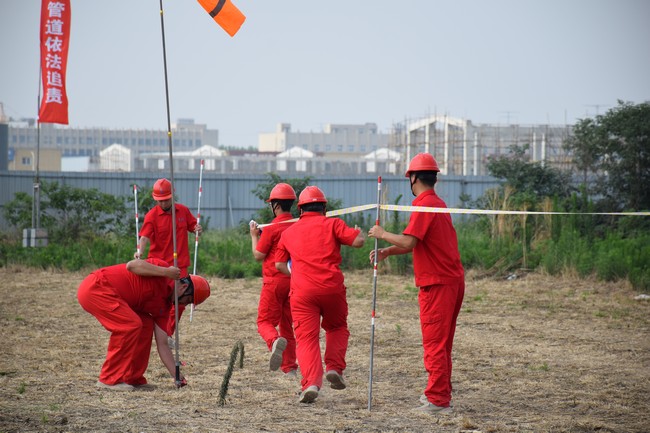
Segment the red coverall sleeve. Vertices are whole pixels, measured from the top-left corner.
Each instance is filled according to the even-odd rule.
[[[153,210],[152,208],[145,216],[142,227],[139,232],[139,236],[144,237],[151,239],[154,232],[154,226],[153,221],[154,217],[152,212]]]
[[[282,236],[277,246],[275,253],[274,262],[288,262],[290,255],[288,251],[287,251],[283,241],[283,236]]]
[[[196,218],[189,209],[189,208],[186,207],[186,211],[187,215],[186,218],[188,223],[187,228],[188,226],[188,232],[194,233],[197,224],[197,220]]]
[[[351,228],[342,220],[338,219],[334,220],[334,231],[337,238],[343,244],[349,246],[351,245],[359,234],[361,230]]]
[[[167,315],[163,315],[155,317],[154,320],[156,324],[170,336],[175,333],[175,308],[172,303]],[[180,305],[179,308],[179,322],[186,306]]]

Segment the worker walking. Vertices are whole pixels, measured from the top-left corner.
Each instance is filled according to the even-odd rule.
[[[279,183],[273,187],[266,202],[270,204],[274,217],[270,225],[261,230],[255,221],[250,221],[249,228],[252,244],[252,252],[256,261],[262,261],[262,287],[258,307],[257,326],[258,332],[265,342],[271,353],[269,364],[270,370],[274,371],[279,369],[286,374],[292,376],[296,375],[297,366],[296,359],[296,344],[293,329],[289,298],[290,282],[290,276],[282,273],[275,268],[275,254],[281,235],[293,223],[286,223],[293,218],[290,211],[296,197],[294,189],[288,183]]]
[[[342,244],[358,248],[364,244],[365,238],[359,229],[348,227],[342,219],[325,217],[327,201],[324,193],[317,186],[308,186],[300,194],[298,204],[301,216],[298,221],[282,233],[275,259],[277,269],[291,277],[290,304],[297,344],[297,357],[302,375],[299,403],[311,403],[318,397],[323,379],[323,360],[320,349],[319,333],[321,326],[325,331],[325,354],[326,378],[330,383],[331,388],[339,390],[347,388],[343,374],[346,367],[346,355],[349,337],[349,331],[347,323],[348,309],[344,276],[340,269],[341,258],[340,249]],[[291,260],[291,272],[286,264]]]
[[[449,213],[412,212],[407,226],[401,234],[390,233],[378,225],[370,229],[368,236],[387,241],[392,247],[378,249],[377,261],[381,261],[392,255],[413,253],[413,266],[416,285],[419,289],[418,298],[425,368],[428,373],[428,382],[423,395],[420,396],[420,406],[415,409],[428,414],[451,413],[452,373],[452,349],[457,319],[465,292],[464,271],[459,255],[457,236]],[[447,208],[446,204],[435,192],[434,187],[437,181],[438,164],[430,153],[420,153],[411,160],[406,175],[410,182],[412,194],[416,197],[412,202],[412,206]],[[370,262],[374,263],[374,249],[370,254]]]
[[[175,381],[175,361],[167,341],[174,331],[175,327],[174,293],[175,281],[180,278],[180,269],[168,266],[163,260],[152,258],[145,260],[136,259],[127,263],[104,267],[93,272],[82,281],[78,289],[77,297],[81,306],[92,315],[111,333],[106,359],[102,367],[97,387],[121,391],[130,391],[136,389],[147,389],[147,381],[144,374],[148,366],[152,339],[155,335],[158,354],[171,376]],[[180,318],[185,306],[191,303],[200,304],[210,295],[210,288],[207,281],[199,276],[193,276],[180,279],[178,299]],[[187,385],[187,381],[181,376],[181,386]]]
[[[170,181],[163,178],[156,181],[153,188],[152,196],[157,203],[145,216],[140,234],[139,247],[134,255],[135,258],[141,258],[147,243],[150,247],[147,257],[163,259],[170,266],[174,265],[174,257],[172,231],[172,186]],[[177,255],[177,265],[181,272],[181,277],[187,276],[190,263],[188,240],[188,233],[201,234],[202,230],[195,217],[185,205],[179,203],[175,203]]]

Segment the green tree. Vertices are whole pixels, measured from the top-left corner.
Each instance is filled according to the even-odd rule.
[[[32,223],[31,221],[32,217],[32,207],[33,199],[29,194],[22,192],[17,192],[14,197],[14,199],[6,203],[3,208],[3,215],[8,224],[16,228],[18,233],[21,233],[23,229],[31,227]]]
[[[573,152],[574,161],[577,169],[582,171],[585,176],[589,172],[593,173],[597,179],[595,192],[601,196],[609,209],[614,210],[628,209],[635,210],[650,209],[650,189],[648,185],[650,181],[650,102],[635,104],[618,101],[618,106],[609,110],[606,114],[597,116],[593,119],[583,119],[577,122],[573,137],[566,141],[565,147]]]
[[[286,183],[292,186],[298,198],[304,188],[310,185],[311,177],[297,178],[283,178],[275,173],[267,173],[268,181],[261,183],[255,188],[251,192],[263,202],[267,200],[273,187],[279,183]],[[268,223],[273,219],[273,215],[269,206],[265,206],[252,216],[258,223]],[[341,200],[327,196],[327,192],[325,192],[328,201],[327,210],[333,210],[341,208]],[[291,211],[294,217],[299,217],[299,212],[297,206],[298,199],[293,204]],[[246,229],[248,231],[248,225],[245,221]]]
[[[530,162],[526,153],[528,145],[521,146],[513,145],[507,155],[492,156],[488,157],[487,169],[491,175],[504,181],[504,184],[514,189],[516,195],[521,198],[525,198],[526,202],[538,202],[540,198],[557,196],[566,198],[571,191],[569,174],[545,165],[541,162]]]
[[[589,118],[579,120],[574,126],[572,135],[564,142],[564,147],[572,152],[574,165],[581,175],[583,184],[588,185],[589,176],[597,172],[599,164],[598,158],[601,153],[598,149],[602,146],[603,139],[602,135],[602,131],[598,129],[594,119]]]
[[[41,227],[47,229],[50,241],[62,244],[74,243],[81,239],[91,239],[97,236],[112,233],[119,235],[125,235],[129,225],[127,221],[128,215],[125,198],[103,193],[96,189],[86,189],[74,188],[68,185],[60,185],[56,182],[43,182],[41,186]],[[8,222],[19,230],[31,227],[31,219],[32,197],[23,193],[17,193],[14,199],[6,204],[4,211],[4,215]]]

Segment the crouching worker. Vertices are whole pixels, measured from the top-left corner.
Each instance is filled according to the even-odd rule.
[[[152,339],[155,335],[158,354],[171,376],[175,379],[175,361],[168,343],[168,337],[174,332],[175,326],[174,293],[175,281],[180,278],[181,270],[176,267],[171,267],[163,260],[151,258],[146,260],[133,260],[125,264],[120,264],[99,269],[87,276],[79,286],[77,296],[80,305],[97,319],[111,334],[109,341],[106,359],[102,367],[97,386],[101,388],[123,391],[131,391],[135,389],[151,389],[144,375],[148,365]],[[180,279],[178,298],[180,318],[185,306],[193,302],[197,305],[203,302],[211,294],[208,282],[200,276],[192,275]],[[181,376],[180,386],[185,386],[188,382]]]

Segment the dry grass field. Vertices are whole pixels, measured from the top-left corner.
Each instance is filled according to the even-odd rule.
[[[513,432],[650,432],[650,302],[634,299],[637,294],[625,284],[527,274],[510,281],[467,277],[467,292],[459,319],[454,356],[454,414],[437,417],[410,412],[417,404],[427,378],[423,370],[416,295],[411,278],[383,275],[379,277],[372,411],[367,411],[372,271],[347,274],[351,337],[347,360],[348,390],[336,391],[325,388],[314,405],[297,404],[298,381],[268,371],[268,351],[256,331],[255,319],[260,280],[211,280],[213,295],[196,311],[191,325],[186,316],[181,323],[180,352],[189,386],[176,390],[153,349],[147,377],[156,390],[122,393],[96,389],[95,384],[105,354],[108,332],[76,303],[76,288],[86,273],[64,273],[13,267],[0,269],[0,319],[3,348],[0,358],[0,432]],[[233,346],[240,340],[245,348],[244,369],[234,369],[225,406],[219,406],[219,391]]]

